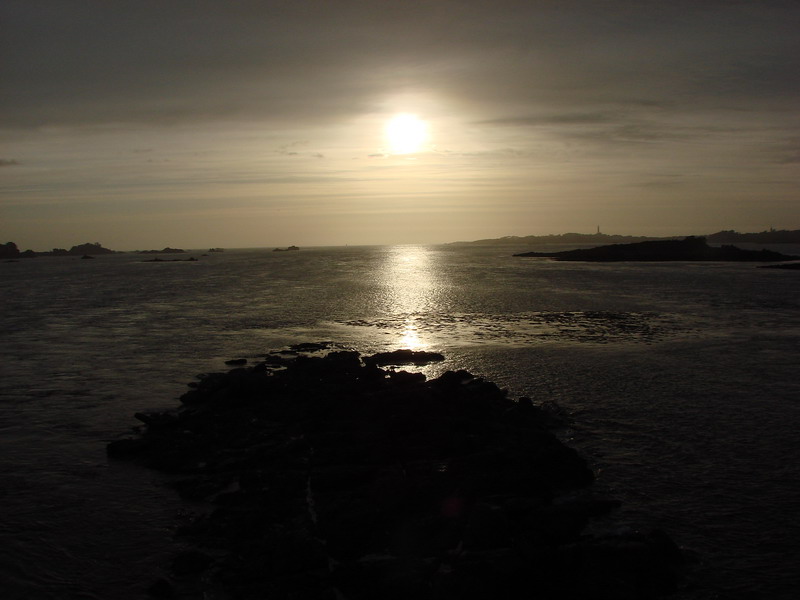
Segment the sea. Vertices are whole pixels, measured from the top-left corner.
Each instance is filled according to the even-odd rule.
[[[165,475],[106,457],[107,442],[132,435],[138,423],[133,413],[174,409],[196,374],[228,370],[224,361],[240,357],[255,363],[268,352],[304,342],[323,342],[366,354],[403,348],[443,352],[447,360],[421,369],[432,378],[446,370],[466,369],[507,389],[510,396],[557,403],[569,421],[558,434],[584,456],[597,475],[596,489],[622,501],[621,509],[593,526],[597,531],[665,529],[690,559],[678,599],[795,599],[800,580],[800,272],[760,268],[754,263],[690,262],[634,263],[577,263],[511,256],[531,248],[459,245],[403,246],[305,248],[292,252],[251,249],[164,256],[199,260],[145,262],[150,256],[124,252],[85,260],[75,257],[39,257],[0,264],[0,596],[6,600],[129,600],[147,598],[147,586],[166,575],[170,559],[182,548],[175,526],[201,508],[179,500]],[[770,248],[800,256],[800,245]]]

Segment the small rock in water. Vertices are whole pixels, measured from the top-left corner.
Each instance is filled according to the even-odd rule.
[[[444,356],[440,353],[424,351],[415,351],[408,349],[394,350],[396,351],[378,353],[371,356],[364,357],[365,364],[370,364],[379,366],[412,364],[415,365],[423,365],[444,360]]]

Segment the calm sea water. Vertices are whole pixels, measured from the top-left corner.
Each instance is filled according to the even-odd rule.
[[[699,560],[694,577],[697,589],[684,589],[683,598],[793,598],[800,585],[800,461],[800,377],[800,277],[797,272],[760,269],[751,264],[716,263],[582,264],[512,257],[508,248],[398,246],[304,249],[299,252],[231,251],[202,257],[198,262],[144,263],[138,255],[122,254],[87,260],[54,257],[0,264],[0,431],[0,575],[5,599],[140,599],[176,549],[171,529],[185,509],[158,473],[106,460],[105,443],[131,432],[133,411],[171,409],[196,373],[223,370],[226,358],[251,357],[297,342],[329,340],[366,353],[402,348],[439,350],[447,356],[446,363],[426,368],[429,375],[461,367],[538,401],[554,400],[571,413],[574,423],[563,435],[586,456],[598,474],[598,484],[624,501],[613,526],[662,527]]]

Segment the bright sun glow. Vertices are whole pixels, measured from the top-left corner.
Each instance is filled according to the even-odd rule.
[[[389,120],[385,127],[385,133],[390,152],[397,154],[405,154],[419,152],[428,138],[428,130],[427,123],[416,116],[411,114],[398,114]]]

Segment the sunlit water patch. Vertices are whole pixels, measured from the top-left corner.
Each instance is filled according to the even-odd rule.
[[[357,319],[344,321],[340,324],[355,328],[375,329],[386,335],[396,338],[398,346],[420,348],[427,346],[445,346],[453,344],[493,344],[522,345],[551,342],[580,342],[604,344],[614,342],[649,343],[680,335],[686,335],[687,331],[682,329],[677,318],[663,314],[604,311],[549,311],[501,315],[479,314],[451,314],[441,315],[420,313],[398,314],[379,319]]]

